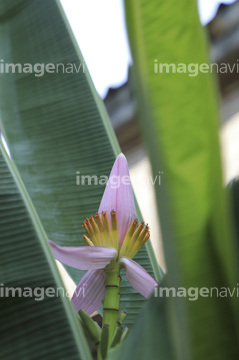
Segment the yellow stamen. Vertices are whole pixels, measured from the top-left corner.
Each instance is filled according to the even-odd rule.
[[[97,212],[95,215],[95,219],[98,226],[98,228],[100,232],[102,246],[107,246],[107,242],[105,233],[103,225],[99,214]]]
[[[90,223],[88,218],[87,220],[85,220],[82,226],[84,227],[90,238],[94,244],[94,245],[98,245],[96,235],[95,237],[94,231],[91,224]]]
[[[134,233],[137,226],[138,221],[136,218],[131,224],[129,228],[125,238],[123,242],[122,247],[121,247],[119,256],[121,257],[122,256],[126,256],[124,255],[130,241],[130,240]]]
[[[103,226],[105,231],[106,239],[106,246],[112,247],[113,246],[113,242],[112,237],[110,226],[107,214],[106,212],[102,212],[102,218]]]
[[[89,219],[89,221],[93,229],[95,236],[97,239],[97,244],[98,246],[102,246],[101,237],[101,235],[98,227],[92,215]]]
[[[83,238],[87,244],[87,245],[92,246],[94,246],[93,242],[92,242],[84,233]]]
[[[138,239],[130,249],[126,256],[132,259],[138,252],[140,249],[146,242],[149,238],[150,237],[150,233],[147,225],[142,231]]]
[[[112,234],[113,246],[118,252],[118,229],[116,213],[113,209],[111,212],[111,228]]]
[[[125,256],[129,256],[127,255],[126,255],[127,253],[135,243],[138,239],[138,238],[140,235],[140,234],[144,227],[144,222],[141,222],[131,238],[128,244],[125,245],[127,245],[125,250]]]
[[[118,231],[117,214],[113,209],[110,214],[111,216],[111,226],[110,226],[108,217],[106,212],[102,212],[101,214],[96,213],[95,218],[92,216],[84,221],[83,226],[90,237],[83,235],[83,238],[89,246],[105,246],[114,247],[119,253],[119,257],[125,256],[132,259],[146,242],[150,236],[149,227],[142,222],[137,226],[138,222],[137,218],[132,222],[129,228],[122,245],[120,251],[118,247]]]

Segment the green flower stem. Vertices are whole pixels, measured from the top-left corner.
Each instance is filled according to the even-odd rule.
[[[120,299],[119,288],[121,280],[120,273],[120,268],[116,260],[113,260],[106,268],[105,294],[105,297],[103,301],[103,327],[105,324],[109,325],[109,335],[108,348],[109,348],[113,338],[117,325],[119,313],[119,303]]]

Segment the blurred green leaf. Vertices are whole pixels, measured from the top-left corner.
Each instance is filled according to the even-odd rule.
[[[239,180],[238,178],[234,178],[236,179],[231,180],[229,184],[228,185],[228,189],[230,197],[231,208],[232,210],[232,214],[234,221],[235,227],[235,231],[237,242],[237,248],[239,245]]]
[[[232,290],[237,286],[238,274],[238,257],[229,221],[227,200],[223,190],[218,134],[218,105],[216,99],[214,82],[211,74],[205,73],[192,74],[155,71],[155,63],[184,65],[208,63],[206,36],[199,22],[196,1],[165,1],[125,0],[127,24],[136,72],[136,82],[143,130],[150,154],[154,177],[160,171],[164,171],[162,185],[155,188],[157,194],[168,274],[168,286],[199,287],[228,287]],[[239,354],[238,343],[238,297],[200,298],[196,301],[186,301],[182,299],[179,311],[173,299],[172,304],[172,316],[167,318],[171,331],[176,333],[173,346],[178,347],[178,357],[182,359],[220,359],[237,358]],[[188,347],[189,355],[184,353]]]
[[[0,73],[0,118],[2,130],[7,140],[11,154],[45,230],[49,238],[61,245],[69,246],[86,245],[82,239],[83,231],[82,224],[84,219],[97,211],[104,189],[104,185],[76,185],[76,175],[103,176],[108,176],[116,156],[121,152],[103,104],[94,87],[85,65],[80,52],[59,2],[43,0],[22,1],[20,7],[12,0],[1,6],[0,45],[2,57],[6,63],[23,64],[64,64],[66,69],[69,63],[82,68],[78,73],[62,72],[62,65],[57,73],[46,73],[42,76],[32,73]],[[129,286],[124,275],[121,288],[121,306],[128,314],[125,324],[130,326],[140,311],[145,299]],[[152,275],[161,277],[150,242],[139,253],[136,259]],[[83,272],[68,267],[67,270],[76,283],[81,279]]]
[[[56,267],[55,261],[48,250],[44,232],[42,232],[40,223],[34,213],[34,209],[31,210],[31,218],[25,206],[27,202],[28,211],[32,206],[27,199],[27,194],[19,176],[10,159],[5,155],[8,167],[0,151],[0,225],[1,231],[0,254],[1,295],[0,304],[1,332],[0,343],[2,359],[10,360],[21,359],[31,360],[36,358],[57,359],[61,358],[70,359],[92,359],[85,337],[76,317],[72,306],[65,294],[61,297],[63,290],[59,290],[60,297],[51,294],[57,293],[57,288],[65,288]],[[20,288],[21,293],[28,288],[32,289],[33,297],[24,297],[18,296],[18,289],[15,295],[7,295],[7,288]],[[49,288],[50,298],[46,295]],[[15,181],[17,182],[19,189],[17,187]]]

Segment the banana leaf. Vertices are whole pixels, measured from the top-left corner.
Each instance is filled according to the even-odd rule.
[[[0,150],[0,224],[1,230],[0,253],[0,272],[1,276],[0,293],[0,304],[1,332],[0,343],[2,359],[10,360],[16,358],[29,360],[38,358],[57,359],[61,358],[90,360],[92,357],[82,329],[76,318],[73,308],[67,296],[54,259],[49,251],[44,232],[31,204],[27,199],[28,195],[14,166],[1,145],[3,154]]]
[[[0,73],[0,114],[1,128],[10,150],[11,155],[43,226],[48,238],[63,246],[75,246],[84,245],[82,224],[85,218],[95,213],[98,209],[105,185],[95,184],[92,177],[92,184],[77,185],[77,175],[94,176],[108,176],[114,161],[120,150],[104,106],[95,89],[75,39],[59,2],[46,0],[16,1],[10,0],[5,6],[3,2],[0,9],[0,47],[4,64],[42,64],[54,64],[59,71],[52,73],[43,70],[40,65],[36,69],[35,73],[12,71],[8,73],[4,72]],[[130,287],[123,276],[121,287],[121,306],[128,314],[125,323],[131,327],[143,304],[145,299]],[[150,242],[139,253],[136,259],[149,272],[156,278],[161,276]],[[67,267],[67,271],[77,284],[84,272]],[[71,65],[77,70],[73,71]]]
[[[155,187],[161,224],[168,274],[168,287],[202,288],[229,288],[234,296],[199,296],[197,301],[181,298],[181,304],[177,308],[179,299],[171,299],[172,312],[167,318],[171,333],[176,334],[172,346],[177,347],[178,359],[218,359],[237,358],[239,353],[238,340],[239,313],[236,292],[238,277],[238,254],[234,237],[227,197],[223,188],[221,163],[218,134],[219,122],[216,82],[210,71],[200,71],[199,65],[209,63],[207,38],[199,20],[196,1],[180,1],[170,0],[164,1],[130,0],[125,2],[127,24],[135,69],[135,82],[140,110],[142,128],[150,155],[154,177],[161,168],[164,172],[162,186]],[[190,351],[185,355],[185,348]]]

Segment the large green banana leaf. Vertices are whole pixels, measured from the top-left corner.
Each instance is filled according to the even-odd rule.
[[[168,286],[193,288],[229,287],[231,291],[237,286],[238,274],[238,256],[232,234],[227,201],[223,189],[218,133],[218,107],[212,74],[199,72],[196,76],[189,76],[189,72],[181,73],[165,72],[155,71],[155,64],[183,64],[193,70],[192,64],[200,65],[208,62],[206,37],[199,22],[196,1],[176,0],[159,1],[153,0],[125,0],[127,24],[136,72],[137,85],[142,123],[155,176],[161,168],[164,172],[162,186],[156,187],[168,272]],[[178,311],[168,317],[171,328],[171,333],[175,332],[177,341],[173,344],[178,346],[178,357],[184,359],[185,341],[189,344],[190,358],[197,359],[231,359],[238,358],[239,351],[238,346],[238,299],[234,290],[234,296],[220,297],[215,296],[206,298],[199,296],[197,301],[182,300],[185,311],[181,317]],[[181,325],[184,317],[187,322],[187,327]],[[173,300],[172,311],[176,308]]]
[[[27,202],[30,210],[31,205],[27,199],[27,194],[15,169],[3,149],[4,154],[10,168],[10,171],[0,151],[0,220],[1,235],[0,250],[0,265],[1,287],[0,312],[1,334],[0,338],[1,358],[7,360],[24,359],[28,360],[44,358],[49,359],[92,359],[91,355],[82,330],[77,321],[72,305],[66,296],[62,297],[52,296],[52,294],[57,293],[57,288],[64,288],[54,259],[48,249],[48,245],[44,238],[40,223],[32,208],[30,217],[22,198]],[[25,297],[21,297],[19,291],[23,293],[25,288]],[[16,182],[21,190],[23,198],[18,188]],[[63,289],[58,292],[63,295]],[[47,290],[51,296],[47,297]],[[26,297],[30,295],[32,290],[32,297]],[[12,176],[14,173],[15,180]]]
[[[49,239],[66,246],[85,245],[82,239],[83,230],[82,225],[84,219],[97,211],[104,189],[103,185],[76,185],[76,171],[82,175],[109,175],[114,160],[120,150],[103,104],[95,90],[85,65],[83,72],[83,59],[59,2],[46,0],[19,1],[9,0],[5,5],[1,2],[0,13],[0,43],[1,55],[5,63],[56,64],[65,64],[65,73],[59,65],[59,73],[46,73],[42,76],[32,73],[0,73],[0,115],[1,127],[10,149],[11,154]],[[132,325],[144,302],[144,298],[133,290],[123,278],[121,289],[121,306],[128,314],[125,324]],[[157,277],[158,267],[150,243],[139,252],[136,260],[148,270],[153,276]],[[83,272],[67,267],[68,272],[76,283],[81,279]],[[68,64],[72,63],[80,71],[72,73]]]

